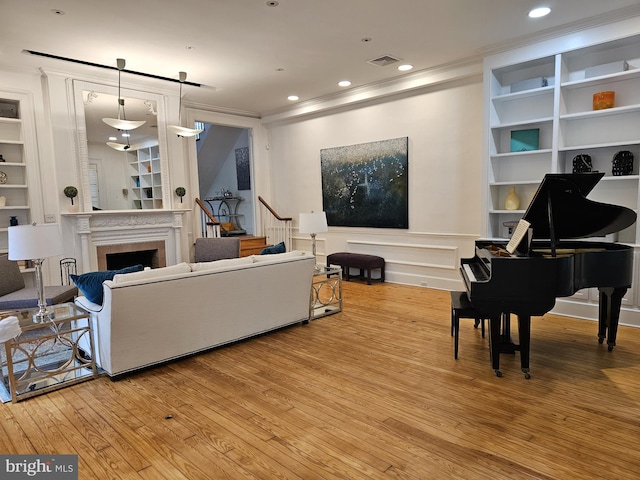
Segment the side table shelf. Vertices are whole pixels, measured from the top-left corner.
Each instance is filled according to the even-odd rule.
[[[95,361],[93,336],[88,313],[71,302],[47,307],[52,315],[52,319],[36,324],[31,317],[38,309],[27,309],[0,312],[0,318],[14,316],[18,318],[22,333],[16,337],[5,342],[5,348],[0,351],[0,361],[2,386],[7,390],[14,402],[98,377],[98,369]]]
[[[313,320],[328,315],[334,314],[342,311],[342,271],[340,267],[330,267],[318,266],[319,269],[314,272],[311,291],[309,320]]]

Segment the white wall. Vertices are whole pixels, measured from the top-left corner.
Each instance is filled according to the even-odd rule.
[[[293,217],[295,225],[300,212],[322,209],[322,192],[320,162],[320,149],[363,143],[407,136],[409,140],[409,230],[331,227],[329,233],[318,235],[318,253],[320,257],[336,251],[352,251],[382,255],[387,261],[387,277],[388,281],[444,288],[462,288],[458,269],[460,256],[473,256],[473,241],[479,236],[481,214],[480,201],[481,183],[482,79],[476,76],[469,79],[450,82],[418,91],[409,96],[399,96],[344,111],[315,116],[311,118],[268,125],[272,175],[271,180],[274,197],[267,200],[275,206],[278,213]],[[294,244],[296,248],[310,250],[310,240],[304,235],[297,235]]]

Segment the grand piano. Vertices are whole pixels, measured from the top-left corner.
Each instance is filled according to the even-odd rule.
[[[530,378],[529,370],[531,317],[544,315],[554,307],[556,298],[570,296],[582,288],[597,287],[599,291],[599,316],[598,339],[601,344],[606,338],[609,352],[614,349],[622,299],[631,284],[633,265],[633,248],[619,243],[575,239],[600,237],[623,230],[636,222],[636,213],[628,208],[589,200],[587,196],[605,174],[601,172],[567,174],[546,174],[522,219],[530,224],[523,239],[512,254],[513,242],[509,245],[506,241],[478,240],[475,245],[475,257],[462,259],[460,269],[471,303],[486,318],[490,319],[490,344],[492,368],[500,378],[500,353],[520,351],[521,368],[526,378]],[[519,346],[510,340],[508,323],[511,314],[518,316]]]

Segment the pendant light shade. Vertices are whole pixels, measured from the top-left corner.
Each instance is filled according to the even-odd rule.
[[[179,92],[179,125],[171,125],[167,126],[168,130],[173,133],[180,137],[191,137],[201,133],[204,129],[197,129],[185,127],[181,126],[181,115],[182,107],[181,109],[182,95],[182,86],[185,81],[187,77],[187,72],[179,72],[180,89]]]
[[[122,130],[126,131],[135,129],[143,125],[146,121],[136,121],[126,120],[125,107],[125,100],[121,96],[121,73],[124,68],[126,63],[125,59],[117,59],[118,79],[118,114],[117,118],[102,118],[103,122],[112,127],[118,130]]]

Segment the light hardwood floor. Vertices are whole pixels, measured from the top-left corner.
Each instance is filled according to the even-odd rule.
[[[461,320],[460,359],[453,359],[448,292],[399,285],[344,283],[344,312],[138,373],[115,383],[104,377],[14,404],[0,405],[0,451],[7,453],[78,453],[80,479],[541,479],[640,479],[640,329],[620,327],[616,349],[612,353],[597,342],[597,323],[550,315],[532,320],[531,380],[525,380],[519,369],[519,355],[502,355],[502,378],[497,378],[490,368],[488,346],[470,320]]]

